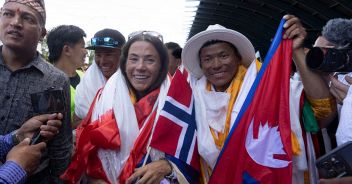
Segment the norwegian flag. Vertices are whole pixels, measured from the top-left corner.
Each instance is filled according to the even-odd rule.
[[[192,90],[185,75],[179,70],[177,70],[172,80],[166,99],[165,104],[161,112],[154,131],[150,146],[161,151],[162,151],[183,161],[198,171],[199,169],[199,159],[196,136],[197,131],[196,126],[195,115],[194,100]]]

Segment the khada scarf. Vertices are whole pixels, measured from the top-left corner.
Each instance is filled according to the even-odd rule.
[[[80,119],[84,119],[87,115],[89,109],[98,90],[102,88],[105,84],[107,80],[102,73],[94,60],[92,64],[85,73],[80,82],[77,86],[76,88],[75,101],[75,113]]]
[[[73,161],[68,169],[62,177],[64,180],[68,180],[72,183],[76,183],[80,178],[83,172],[86,171],[88,175],[94,178],[99,178],[112,184],[124,183],[128,177],[132,174],[136,164],[142,157],[145,153],[149,144],[149,138],[154,127],[156,119],[158,116],[165,100],[169,83],[168,78],[164,81],[159,90],[155,90],[134,104],[131,100],[130,92],[125,79],[122,75],[120,68],[107,82],[102,92],[99,100],[93,110],[90,111],[92,123],[84,129],[89,132],[85,137],[83,131],[80,137],[83,141],[77,141],[77,148],[83,150],[81,156],[74,157]],[[144,109],[146,104],[140,103],[144,101],[149,103],[149,111],[141,114],[138,109]],[[84,141],[85,138],[91,141]],[[89,137],[95,137],[92,139]],[[92,149],[94,152],[92,155]]]

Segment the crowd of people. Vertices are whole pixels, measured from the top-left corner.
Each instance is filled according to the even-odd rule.
[[[262,62],[256,59],[255,49],[249,39],[241,33],[216,24],[195,35],[187,41],[183,49],[175,42],[164,43],[163,36],[156,31],[135,31],[126,38],[116,29],[102,29],[96,33],[87,47],[84,40],[87,34],[80,28],[73,25],[61,25],[47,32],[45,27],[46,15],[44,0],[5,0],[0,15],[0,39],[3,44],[0,48],[0,148],[1,163],[0,170],[0,183],[91,183],[95,184],[108,183],[214,183],[212,176],[245,97],[243,93],[251,88],[253,81],[248,80],[251,76],[255,77],[262,67]],[[290,121],[292,149],[284,151],[292,153],[288,169],[293,178],[284,180],[296,184],[314,183],[352,183],[352,177],[326,178],[320,177],[315,164],[316,159],[328,152],[335,138],[338,146],[352,140],[351,92],[352,76],[348,71],[314,69],[306,62],[315,62],[317,49],[324,54],[319,58],[325,62],[332,49],[340,51],[351,49],[352,37],[352,20],[338,18],[330,20],[322,29],[322,33],[310,51],[306,52],[303,43],[307,34],[299,19],[293,15],[285,15],[284,33],[282,39],[292,40],[292,62],[296,70],[292,70],[289,85]],[[168,90],[178,74],[184,76],[193,92],[194,112],[197,142],[198,168],[173,155],[150,146],[156,124],[169,97]],[[36,94],[51,94],[60,90],[63,101],[40,99],[49,107],[40,112],[35,106]],[[46,35],[49,52],[48,62],[37,52],[37,45]],[[87,53],[87,49],[94,50],[94,61],[85,72],[78,69],[84,65]],[[333,124],[337,125],[336,136],[326,139],[326,131]],[[262,173],[263,181],[278,182],[271,173]],[[39,137],[40,142],[33,142],[33,137]],[[237,172],[233,164],[233,168],[225,168]],[[244,175],[249,173],[233,173]]]

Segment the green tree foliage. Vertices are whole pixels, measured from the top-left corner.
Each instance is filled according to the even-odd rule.
[[[88,55],[87,53],[88,60],[88,64],[91,65],[94,59],[94,50],[88,50],[87,48]],[[90,40],[86,42],[86,46],[89,46],[90,44]]]
[[[42,56],[46,61],[49,61],[48,57],[49,55],[49,50],[47,44],[47,38],[45,35],[44,39],[39,42],[38,47],[39,48],[37,48],[40,53]]]

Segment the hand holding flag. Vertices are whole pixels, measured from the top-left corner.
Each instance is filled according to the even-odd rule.
[[[292,57],[292,40],[282,40],[283,28],[284,20],[282,20],[278,30],[260,71],[256,78],[235,122],[228,136],[211,177],[210,183],[291,183],[292,173],[291,132],[290,125],[289,102],[289,81]]]
[[[161,112],[155,128],[150,146],[177,158],[192,166],[194,169],[199,170],[199,158],[196,137],[196,130],[194,100],[191,87],[187,81],[186,75],[182,74],[180,70],[177,70],[172,81],[167,95],[165,104]]]

